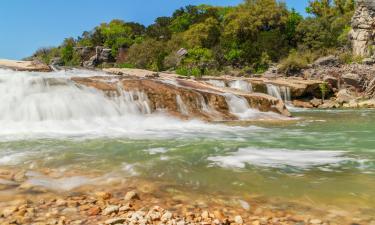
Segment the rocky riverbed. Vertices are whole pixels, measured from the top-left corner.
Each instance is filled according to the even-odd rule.
[[[178,225],[189,224],[220,224],[281,225],[307,225],[311,224],[332,225],[347,224],[356,219],[347,217],[339,211],[327,211],[302,204],[304,203],[283,202],[265,199],[260,196],[253,196],[249,195],[248,199],[244,199],[219,193],[201,194],[165,183],[135,179],[112,178],[103,183],[88,184],[63,191],[57,187],[53,189],[48,188],[48,181],[64,181],[68,183],[58,183],[62,186],[68,185],[69,178],[83,175],[72,171],[62,176],[61,172],[46,169],[37,173],[43,174],[44,181],[37,183],[31,181],[32,175],[28,172],[8,167],[1,167],[0,172],[1,186],[0,197],[0,224],[30,224],[34,225],[51,224],[161,224],[174,224]],[[369,221],[362,221],[358,218],[358,223],[351,224],[370,224]]]

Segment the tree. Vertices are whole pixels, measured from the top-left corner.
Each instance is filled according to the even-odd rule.
[[[163,61],[166,56],[165,46],[164,42],[153,39],[147,39],[142,42],[134,44],[129,48],[128,55],[128,60],[127,62],[139,68],[150,69],[156,71],[160,71],[164,69]]]
[[[322,99],[323,103],[325,101],[325,97],[328,92],[329,88],[328,90],[328,84],[325,82],[324,82],[320,84],[319,87],[322,95]]]
[[[208,17],[204,22],[195,24],[190,27],[190,29],[185,32],[184,31],[183,37],[186,44],[189,48],[200,47],[207,48],[211,48],[216,45],[219,41],[220,37],[220,26],[219,22],[215,19],[211,17]]]
[[[195,48],[189,50],[187,56],[183,59],[182,64],[182,68],[187,71],[187,75],[200,76],[206,74],[208,69],[213,66],[214,62],[213,54],[211,50],[209,49],[199,47],[195,47]]]
[[[60,50],[61,58],[66,66],[75,66],[79,65],[81,60],[79,55],[78,55],[74,49],[74,48],[76,44],[75,40],[72,38],[68,38],[66,39],[65,39]]]

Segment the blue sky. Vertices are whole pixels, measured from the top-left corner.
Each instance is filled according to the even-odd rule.
[[[76,37],[86,30],[90,30],[102,22],[107,22],[115,18],[122,19],[128,21],[136,21],[147,25],[153,22],[156,17],[161,16],[171,15],[174,10],[182,6],[190,4],[235,5],[243,1],[241,0],[0,0],[0,58],[15,59],[19,59],[31,55],[37,48],[42,47],[55,46],[61,43],[65,37]],[[286,0],[289,7],[292,7],[303,13],[308,0]]]

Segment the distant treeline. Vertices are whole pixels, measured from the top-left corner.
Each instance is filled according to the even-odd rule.
[[[79,38],[68,38],[58,47],[39,49],[33,56],[49,63],[52,58],[60,57],[66,66],[75,66],[80,64],[82,60],[74,49],[76,47],[89,47],[102,46],[112,49],[112,54],[116,60],[115,66],[122,67],[132,67],[148,69],[156,71],[167,70],[176,70],[179,74],[190,75],[198,75],[228,70],[239,70],[254,73],[264,72],[272,63],[281,62],[281,69],[287,72],[295,72],[302,68],[319,56],[331,53],[340,54],[342,59],[346,62],[353,60],[348,50],[349,44],[348,35],[350,31],[350,21],[355,8],[355,0],[312,0],[306,9],[309,16],[305,18],[293,9],[288,9],[285,3],[274,0],[245,0],[242,4],[232,7],[220,7],[207,5],[189,6],[178,9],[169,17],[158,17],[153,24],[147,27],[138,23],[115,20],[99,25],[91,31],[85,31]],[[183,47],[188,53],[183,57],[176,52]]]

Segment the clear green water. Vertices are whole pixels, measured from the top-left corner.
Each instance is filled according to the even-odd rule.
[[[201,132],[186,133],[171,129],[159,135],[155,132],[145,133],[141,136],[86,138],[37,139],[0,141],[0,165],[12,165],[33,170],[40,168],[51,168],[64,170],[77,169],[84,174],[88,172],[97,172],[101,174],[119,173],[123,176],[133,176],[167,182],[175,186],[204,193],[217,193],[237,196],[256,195],[275,198],[303,201],[319,205],[331,205],[343,208],[375,209],[375,111],[364,110],[360,111],[307,111],[293,113],[299,120],[276,123],[268,123],[225,125],[207,127]]]

